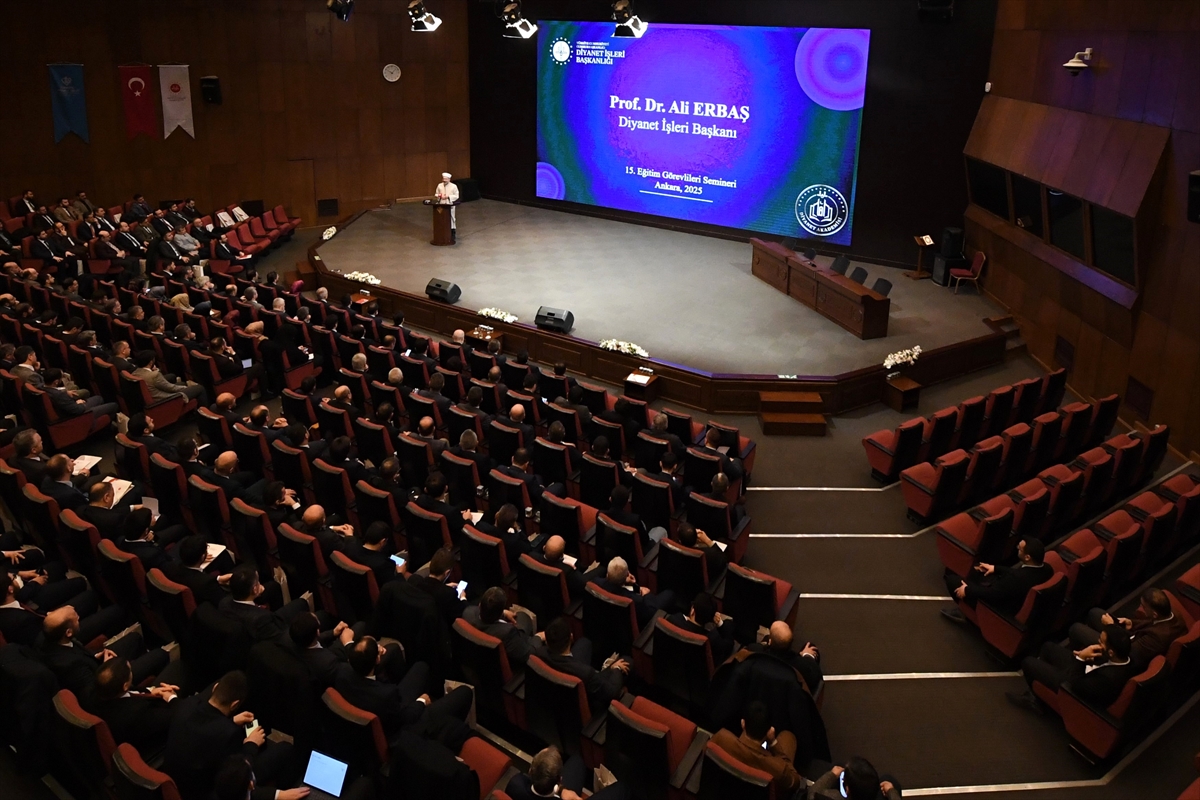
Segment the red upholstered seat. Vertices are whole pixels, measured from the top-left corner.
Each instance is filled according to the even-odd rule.
[[[939,556],[944,566],[956,575],[965,578],[976,563],[1000,563],[1016,545],[1011,540],[1013,513],[1012,508],[1005,508],[992,515],[980,516],[967,512],[954,515],[937,526]]]
[[[995,610],[985,602],[980,602],[974,610],[983,638],[993,647],[1008,658],[1016,658],[1044,640],[1051,631],[1067,591],[1067,577],[1057,571],[1051,578],[1030,590],[1020,610],[1013,616]]]
[[[1159,707],[1169,691],[1169,673],[1164,656],[1156,656],[1145,671],[1130,679],[1116,701],[1105,709],[1096,709],[1074,695],[1068,685],[1061,689],[1058,707],[1068,733],[1072,739],[1096,757],[1102,759],[1112,754],[1123,740],[1123,734]]]
[[[180,800],[179,792],[172,778],[166,774],[154,769],[147,764],[133,745],[123,742],[116,749],[112,756],[112,767],[111,776],[118,797],[125,798],[139,797],[148,800]]]
[[[965,479],[970,458],[963,450],[959,449],[938,458],[934,465],[927,462],[917,464],[901,472],[901,486],[910,518],[922,525],[930,519],[936,519],[955,508]]]
[[[890,482],[896,479],[900,472],[915,463],[919,455],[923,438],[925,423],[924,418],[916,418],[907,421],[893,431],[879,431],[869,435],[862,440],[873,477],[884,482]]]

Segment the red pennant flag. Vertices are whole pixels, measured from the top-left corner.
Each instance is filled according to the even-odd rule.
[[[158,138],[159,127],[154,102],[154,95],[151,84],[151,67],[147,65],[128,65],[119,67],[127,135],[131,140],[141,133],[154,138]]]

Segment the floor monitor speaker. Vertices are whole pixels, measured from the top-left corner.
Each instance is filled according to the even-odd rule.
[[[572,330],[574,321],[573,313],[567,310],[543,306],[537,310],[535,323],[538,328],[564,333],[568,333]]]
[[[461,294],[461,290],[459,286],[452,282],[440,279],[434,278],[428,282],[425,292],[432,299],[452,304],[457,302],[460,298]]]
[[[934,262],[932,274],[932,280],[937,284],[943,286],[950,285],[950,269],[963,269],[967,268],[967,260],[964,258],[947,258],[939,253],[934,258]]]

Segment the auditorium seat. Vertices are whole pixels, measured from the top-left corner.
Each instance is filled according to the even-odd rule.
[[[613,489],[620,483],[620,466],[615,462],[602,461],[589,453],[584,453],[581,459],[579,477],[579,497],[581,501],[593,507],[603,507],[607,505]]]
[[[636,697],[629,707],[615,700],[611,701],[604,731],[604,763],[621,784],[625,786],[637,797],[653,800],[681,800],[685,797],[684,784],[701,756],[710,734],[699,729],[695,723],[643,697]]]
[[[1000,433],[1004,450],[1002,458],[1002,472],[998,479],[998,488],[1005,488],[1013,485],[1023,480],[1027,473],[1026,467],[1032,446],[1033,436],[1032,428],[1024,423],[1018,423],[1007,428]]]
[[[519,556],[517,567],[518,579],[517,583],[519,604],[529,609],[536,615],[539,627],[543,628],[551,621],[566,614],[569,620],[574,620],[574,612],[581,605],[581,601],[571,601],[565,577],[561,569],[540,563],[527,554]],[[575,633],[579,633],[578,623],[574,621]]]
[[[510,464],[516,450],[526,446],[521,430],[502,423],[497,420],[492,420],[486,428],[486,437],[489,455],[498,464]]]
[[[159,568],[152,568],[146,575],[146,587],[148,603],[153,611],[166,623],[175,641],[181,642],[186,639],[190,626],[190,619],[196,608],[196,603],[190,588],[181,584],[169,580]]]
[[[874,292],[884,297],[888,297],[893,285],[891,281],[883,278],[877,278],[872,287],[871,287]]]
[[[492,469],[484,480],[490,507],[498,508],[505,503],[510,503],[515,506],[527,526],[535,524],[530,518],[528,510],[532,508],[532,504],[528,484],[523,480],[501,472],[497,469]]]
[[[1166,701],[1170,688],[1169,673],[1164,656],[1158,656],[1151,660],[1146,670],[1130,679],[1117,699],[1105,709],[1097,709],[1073,693],[1068,682],[1059,690],[1058,709],[1068,733],[1072,740],[1097,759],[1104,759],[1113,754],[1124,741],[1126,736],[1135,734]]]
[[[655,480],[640,470],[633,475],[631,499],[631,510],[639,516],[648,529],[659,527],[664,528],[669,534],[673,534],[677,523],[683,515],[684,510],[675,508],[673,495],[670,484],[663,481]],[[720,532],[713,535],[720,536]]]
[[[869,274],[867,270],[861,266],[855,268],[848,277],[857,284],[864,284]]]
[[[330,516],[337,514],[349,524],[360,529],[354,492],[346,469],[330,465],[321,458],[312,460],[311,467],[314,492]]]
[[[448,522],[442,514],[428,511],[410,500],[401,512],[407,539],[410,555],[414,570],[426,564],[436,551],[444,547],[453,547]]]
[[[1020,609],[1013,615],[993,609],[986,601],[979,602],[974,610],[962,602],[958,603],[959,607],[968,618],[975,619],[986,642],[1007,659],[1016,659],[1041,643],[1051,633],[1067,591],[1067,577],[1057,571],[1050,579],[1030,589]]]
[[[940,410],[925,420],[922,436],[922,447],[918,457],[918,461],[932,461],[949,452],[951,443],[953,439],[958,416],[958,408],[949,408]],[[700,482],[692,485],[706,485]]]
[[[360,528],[364,531],[376,522],[384,522],[392,533],[393,541],[399,544],[404,541],[402,522],[394,495],[390,492],[373,487],[363,480],[359,480],[354,487],[357,511]],[[407,547],[398,547],[399,551]]]
[[[351,624],[371,619],[379,597],[379,589],[374,572],[369,568],[352,560],[344,554],[338,551],[330,553],[329,566],[333,581],[333,593],[336,604],[338,618]]]
[[[717,666],[713,659],[711,642],[707,636],[684,630],[673,624],[664,616],[653,620],[651,639],[646,649],[651,667],[649,680],[656,688],[669,693],[687,706],[692,714],[708,706],[712,680]]]
[[[724,580],[718,590],[717,597],[723,613],[732,617],[741,635],[751,634],[745,638],[739,637],[739,641],[750,641],[758,627],[769,627],[775,620],[783,620],[793,626],[798,608],[798,591],[793,588],[792,584],[761,572],[748,569],[737,564],[730,564],[726,571]]]
[[[387,429],[381,425],[363,418],[357,418],[351,423],[355,434],[353,440],[358,451],[359,460],[369,461],[377,467],[387,458],[392,456],[395,452]]]
[[[1009,424],[1009,419],[1013,405],[1014,394],[1012,386],[1004,386],[993,390],[986,398],[984,413],[985,421],[983,432],[984,437],[1000,434]]]
[[[955,435],[950,446],[965,449],[973,446],[979,441],[984,422],[985,398],[980,396],[967,399],[959,404]]]
[[[92,585],[100,589],[111,598],[107,588],[99,578],[97,555],[97,549],[101,538],[95,526],[83,520],[72,509],[65,509],[60,512],[57,539],[58,548],[67,567],[76,571],[88,578]]]
[[[977,563],[995,564],[1004,562],[1015,545],[1011,540],[1013,508],[1004,508],[991,515],[981,511],[979,515],[973,512],[965,512],[954,515],[937,526],[939,554],[944,567],[960,577],[965,578]]]
[[[1063,417],[1057,412],[1048,412],[1035,418],[1032,422],[1032,434],[1031,449],[1024,466],[1024,473],[1028,474],[1039,470],[1049,465],[1053,462],[1058,451],[1062,429]]]
[[[257,568],[262,575],[269,575],[280,563],[275,531],[264,510],[251,506],[239,498],[235,498],[229,503],[230,509],[231,525],[235,536],[246,544]]]
[[[488,715],[505,720],[519,727],[524,727],[524,705],[517,700],[516,691],[523,679],[522,674],[513,670],[505,649],[500,640],[476,628],[461,617],[453,622],[452,650],[456,663],[463,673],[463,677],[473,688],[477,711],[483,715],[485,722],[490,722]]]
[[[321,436],[327,440],[342,436],[353,438],[353,429],[349,412],[345,409],[332,407],[326,400],[321,400],[318,404],[316,410]]]
[[[233,450],[237,454],[240,469],[264,476],[269,481],[274,480],[271,455],[265,434],[260,430],[248,428],[242,421],[234,424],[232,428],[233,440]]]
[[[527,730],[548,744],[556,747],[565,755],[583,755],[582,740],[590,737],[593,731],[604,719],[604,714],[594,717],[589,707],[586,689],[581,678],[554,670],[536,654],[528,658],[524,684],[524,705]],[[594,760],[589,766],[595,766]]]
[[[137,750],[131,744],[123,743],[117,746],[111,757],[112,769],[110,774],[118,800],[180,800],[180,795],[172,778],[148,765]]]
[[[290,447],[277,438],[271,445],[273,466],[276,478],[284,483],[286,487],[293,490],[301,502],[307,505],[316,501],[309,461],[306,452],[301,449]]]
[[[1110,594],[1121,589],[1128,579],[1133,576],[1144,539],[1143,531],[1136,522],[1132,522],[1122,530],[1114,532],[1106,538],[1099,536],[1091,528],[1084,528],[1072,534],[1057,546],[1056,551],[1067,561],[1089,554],[1096,546],[1104,548],[1106,555],[1105,593]]]
[[[35,427],[46,433],[55,450],[62,450],[80,443],[97,433],[107,430],[113,419],[109,416],[90,413],[72,417],[60,417],[51,404],[49,396],[45,392],[27,384],[22,387],[23,395],[25,399]]]
[[[776,800],[777,796],[774,783],[769,773],[748,766],[734,758],[711,741],[706,743],[700,774],[697,800],[727,800],[735,797],[741,800]]]
[[[971,458],[959,500],[960,505],[979,502],[992,495],[997,488],[1002,465],[1003,453],[1003,440],[999,437],[990,437],[977,443],[971,450]]]
[[[581,612],[583,635],[593,643],[593,667],[599,669],[610,653],[617,653],[632,657],[633,666],[642,674],[639,649],[644,645],[639,642],[640,630],[632,596],[620,595],[607,591],[595,582],[588,582],[583,593]]]
[[[1061,462],[1075,457],[1083,447],[1091,426],[1091,421],[1096,407],[1089,403],[1077,402],[1062,407],[1061,412],[1063,419],[1061,426],[1061,435],[1054,456],[1054,461]]]
[[[1013,384],[1015,395],[1012,413],[1010,417],[1010,425],[1019,422],[1030,423],[1036,415],[1037,408],[1040,402],[1043,378],[1029,378]]]
[[[667,537],[659,543],[658,559],[655,574],[656,589],[660,592],[667,590],[673,591],[682,603],[689,605],[699,593],[715,591],[717,583],[723,575],[708,575],[708,563],[703,551],[685,546]]]
[[[450,502],[456,505],[460,504],[474,510],[480,510],[484,503],[476,488],[483,486],[482,478],[479,472],[477,463],[473,459],[456,456],[447,449],[439,455],[442,470],[446,477],[450,493]]]
[[[901,472],[901,488],[908,510],[909,518],[920,524],[939,518],[955,508],[965,480],[970,458],[961,450],[956,450],[938,458],[936,463],[922,462]]]
[[[335,605],[331,590],[332,582],[326,561],[315,537],[297,530],[286,522],[278,525],[276,542],[281,562],[289,567],[289,584],[293,594],[297,596],[306,592],[312,592],[320,608],[332,611]]]
[[[620,557],[625,560],[630,572],[635,575],[640,584],[654,588],[653,566],[657,559],[658,543],[651,543],[648,553],[643,550],[642,536],[637,529],[616,522],[604,512],[599,512],[596,517],[594,541],[598,560],[606,564],[612,557]]]
[[[1094,410],[1087,438],[1084,446],[1096,446],[1109,436],[1118,417],[1120,402],[1120,395],[1114,394],[1101,398],[1094,403]]]
[[[845,275],[851,263],[849,258],[843,255],[838,255],[831,264],[830,269],[831,271],[840,275]]]
[[[56,715],[54,721],[56,737],[61,753],[69,753],[70,757],[62,760],[69,772],[86,786],[103,786],[111,775],[112,756],[116,749],[116,744],[107,724],[103,719],[88,712],[81,706],[74,693],[67,689],[60,689],[54,696],[53,705]]]
[[[464,526],[459,548],[461,577],[468,582],[468,599],[476,601],[488,587],[504,586],[509,589],[516,575],[510,567],[508,554],[501,539],[484,533],[469,524]]]
[[[924,428],[924,418],[916,418],[905,422],[893,431],[880,431],[864,438],[863,443],[872,472],[873,477],[882,482],[889,483],[897,479],[900,472],[914,464],[920,452]]]
[[[227,499],[222,488],[209,483],[193,474],[188,479],[189,504],[192,509],[198,532],[204,535],[211,542],[222,542],[232,551],[236,559],[240,559],[240,552],[237,542],[232,535],[230,515]]]
[[[566,553],[581,560],[583,566],[596,561],[594,542],[586,541],[589,531],[595,527],[597,512],[596,508],[571,497],[561,498],[546,491],[541,497],[540,510],[539,534],[543,539],[557,535],[564,539]]]
[[[388,744],[381,721],[375,714],[363,710],[350,703],[334,688],[326,688],[322,697],[325,712],[326,741],[330,756],[348,764],[356,771],[374,777],[389,760]]]

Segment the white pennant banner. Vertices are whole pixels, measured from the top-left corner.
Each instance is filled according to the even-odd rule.
[[[164,129],[164,139],[170,135],[175,128],[180,127],[195,139],[190,89],[189,70],[188,65],[159,65],[159,83],[162,102]]]

